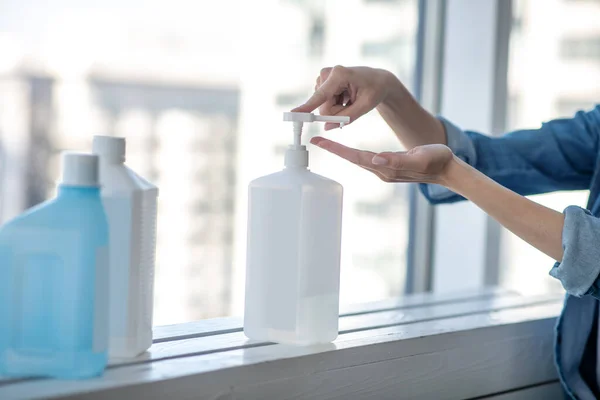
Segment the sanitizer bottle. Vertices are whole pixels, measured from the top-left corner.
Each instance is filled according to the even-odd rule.
[[[124,165],[126,145],[124,138],[101,136],[95,136],[93,142],[93,152],[100,157],[100,179],[102,187],[102,199],[109,223],[110,239],[110,287],[109,291],[110,329],[109,356],[122,358],[135,357],[149,348],[152,343],[152,326],[157,208],[158,189],[153,185]]]
[[[90,154],[64,153],[63,158],[63,171],[57,197],[27,211],[0,228],[0,375],[21,376],[43,376],[70,379],[91,377],[101,374],[107,364],[108,314],[108,225],[101,201],[98,174],[98,157]]]
[[[342,204],[343,189],[339,183],[308,171],[308,150],[300,143],[303,123],[317,121],[328,121],[343,124],[349,122],[348,117],[333,117],[319,116],[308,113],[284,113],[284,120],[293,122],[295,140],[285,153],[285,170],[253,180],[249,186],[247,257],[244,332],[250,339],[290,344],[306,345],[332,342],[338,334],[340,261]]]

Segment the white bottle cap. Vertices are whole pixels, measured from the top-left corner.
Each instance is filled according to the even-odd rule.
[[[99,176],[98,167],[99,159],[97,155],[85,153],[63,152],[62,159],[63,168],[61,185],[76,186],[95,187],[99,186]]]
[[[120,137],[103,136],[95,135],[93,141],[93,153],[99,155],[103,161],[107,161],[117,163],[124,163],[125,161],[126,144],[125,139]]]
[[[299,146],[291,145],[286,151],[284,161],[284,165],[287,167],[308,167],[309,155],[307,149],[306,151],[306,146]]]

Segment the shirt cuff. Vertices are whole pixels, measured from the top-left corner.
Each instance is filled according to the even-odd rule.
[[[447,140],[447,145],[456,156],[460,158],[468,164],[475,167],[476,163],[476,154],[475,147],[471,138],[461,129],[449,121],[442,117],[438,117],[444,127]],[[445,200],[451,200],[454,196],[458,200],[459,196],[443,186],[435,184],[421,184],[420,189],[427,199],[432,202],[441,202]]]
[[[560,280],[567,293],[579,297],[587,294],[591,294],[597,297],[598,278],[600,274],[600,248],[598,244],[600,240],[600,219],[595,217],[587,210],[574,206],[569,206],[564,210],[565,220],[562,235],[563,257],[561,262],[557,262],[550,271],[550,275]]]

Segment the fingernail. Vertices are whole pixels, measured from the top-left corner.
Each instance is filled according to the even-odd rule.
[[[375,165],[386,165],[388,162],[388,160],[381,156],[377,155],[373,157],[372,162]]]

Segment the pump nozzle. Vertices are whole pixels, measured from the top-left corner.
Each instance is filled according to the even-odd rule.
[[[284,112],[283,119],[285,121],[298,122],[302,123],[307,122],[313,122],[317,121],[324,122],[330,122],[339,123],[341,127],[350,122],[350,118],[347,116],[328,116],[316,115],[311,113],[291,112]]]
[[[293,144],[289,146],[285,156],[285,163],[286,167],[308,167],[308,153],[305,146],[301,145],[301,139],[303,124],[305,122],[313,122],[317,121],[326,122],[335,122],[340,124],[340,129],[346,123],[350,123],[350,118],[346,116],[342,117],[338,116],[323,116],[310,113],[290,112],[284,112],[283,119],[284,121],[293,122],[293,131],[294,133]]]
[[[289,122],[293,122],[294,136],[294,146],[301,146],[301,137],[303,125],[304,122],[313,122],[317,121],[324,122],[330,122],[339,123],[341,129],[345,124],[350,122],[350,118],[347,116],[326,116],[316,115],[311,113],[291,112],[284,112],[283,116],[283,120]]]

